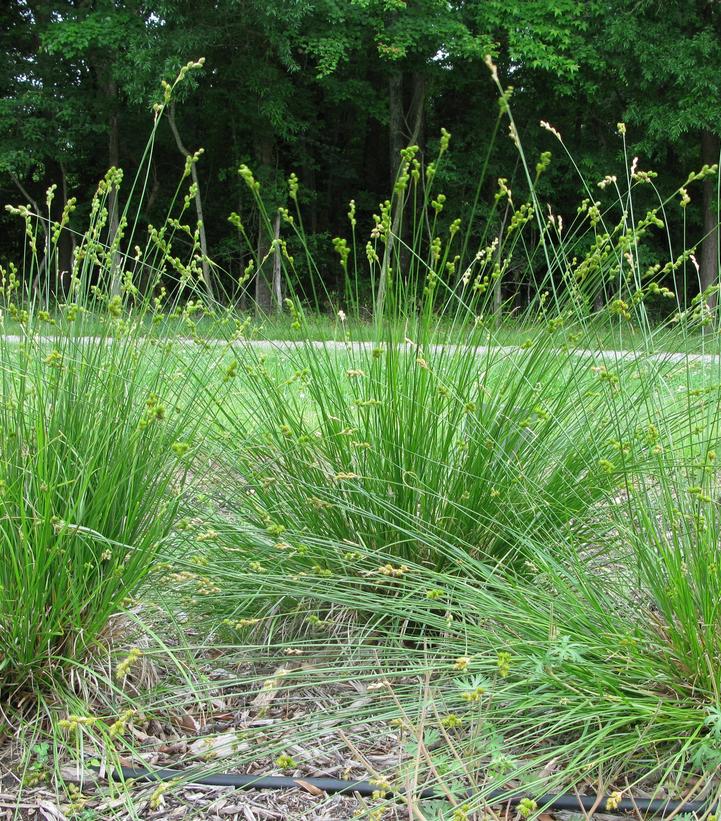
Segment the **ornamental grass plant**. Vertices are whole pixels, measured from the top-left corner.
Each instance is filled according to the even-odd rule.
[[[524,544],[597,527],[598,515],[612,497],[656,464],[659,408],[670,437],[687,430],[688,410],[677,390],[684,378],[678,358],[664,353],[665,325],[655,328],[648,315],[659,301],[677,305],[669,325],[692,334],[707,319],[700,300],[685,307],[663,283],[663,277],[687,263],[687,250],[641,273],[637,262],[645,235],[663,227],[664,200],[641,216],[633,212],[634,191],[652,178],[640,171],[614,204],[582,202],[575,222],[564,231],[556,217],[545,218],[534,187],[551,160],[545,153],[532,172],[520,150],[528,192],[526,202],[516,204],[507,180],[500,180],[492,209],[505,210],[504,227],[495,238],[483,233],[479,249],[470,248],[470,231],[460,218],[444,217],[450,206],[434,186],[451,138],[443,132],[437,159],[423,169],[414,146],[405,149],[392,199],[381,204],[364,253],[360,253],[355,207],[349,209],[351,240],[335,239],[345,277],[348,312],[356,310],[358,282],[369,281],[376,287],[373,338],[355,341],[344,307],[337,308],[337,340],[320,345],[307,331],[303,295],[293,292],[295,261],[285,238],[273,241],[270,252],[284,262],[289,293],[286,303],[297,339],[276,349],[286,362],[284,372],[267,368],[268,346],[238,342],[228,359],[227,375],[239,377],[242,388],[218,416],[220,504],[237,516],[241,531],[252,527],[278,553],[273,565],[292,557],[297,566],[327,578],[351,570],[356,548],[381,551],[402,567],[409,559],[451,574],[466,572],[463,560],[430,552],[421,534],[435,534],[446,544],[457,544],[456,556],[470,555],[520,573],[529,559]],[[507,271],[520,264],[536,295],[524,310],[498,303]],[[641,345],[623,354],[593,349],[598,328],[615,329],[622,340],[624,326],[641,333]],[[300,214],[279,210],[295,246],[307,250]],[[240,171],[255,199],[263,221],[270,225],[258,182],[246,166]],[[327,538],[351,548],[323,554],[306,546],[313,538]],[[510,324],[530,329],[522,345],[501,345]],[[297,204],[299,181],[291,175],[288,196]],[[266,567],[251,550],[244,558],[253,568]],[[501,97],[501,113],[510,117],[506,96]],[[593,309],[602,293],[604,309]]]
[[[503,523],[526,556],[522,569],[480,556],[474,545],[443,538],[442,529],[409,524],[405,533],[419,544],[418,556],[399,560],[390,544],[385,549],[305,531],[300,552],[293,533],[280,546],[257,528],[229,529],[217,536],[223,561],[204,567],[219,588],[209,604],[219,640],[265,644],[270,657],[297,661],[280,685],[290,703],[308,687],[354,685],[358,704],[304,718],[304,727],[335,721],[373,726],[378,737],[395,733],[402,763],[390,782],[399,789],[412,770],[417,783],[449,792],[457,806],[480,811],[491,789],[530,796],[532,814],[543,806],[533,798],[551,792],[588,790],[621,795],[688,796],[715,799],[720,752],[718,662],[718,512],[715,455],[718,439],[718,387],[686,432],[661,405],[654,428],[645,432],[644,446],[655,450],[653,464],[625,473],[626,486],[596,505],[594,527],[569,522],[561,529],[533,531]],[[445,558],[433,564],[422,559],[426,554]],[[388,504],[390,521],[401,515]],[[358,687],[368,699],[357,699]]]
[[[248,266],[241,283],[276,259],[284,272],[288,323],[282,344],[262,339],[230,307],[199,296],[210,266],[194,229],[173,216],[141,242],[104,243],[110,196],[121,184],[116,170],[102,182],[63,302],[51,313],[48,291],[19,299],[17,270],[5,271],[4,310],[22,334],[0,339],[0,586],[0,699],[11,706],[29,691],[63,686],[69,669],[103,681],[90,698],[81,686],[65,696],[55,737],[73,742],[78,755],[137,755],[132,729],[145,721],[201,735],[216,714],[239,717],[231,755],[215,762],[188,743],[175,763],[205,767],[312,771],[324,743],[347,750],[380,785],[406,791],[409,815],[463,819],[486,810],[490,790],[527,794],[522,816],[538,814],[544,792],[593,788],[619,798],[632,793],[714,796],[721,759],[718,465],[721,385],[717,316],[708,292],[686,302],[666,285],[693,275],[693,246],[674,249],[665,214],[686,188],[636,214],[635,196],[654,179],[631,160],[625,188],[612,176],[600,182],[609,201],[586,198],[569,226],[538,200],[536,185],[552,158],[525,159],[503,89],[500,110],[520,151],[521,181],[502,180],[480,230],[475,209],[456,218],[438,187],[451,136],[443,131],[436,160],[424,166],[415,147],[405,148],[392,198],[381,204],[365,243],[351,202],[348,238],[334,240],[346,287],[339,302],[315,275],[306,289],[293,256],[304,255],[305,271],[318,273],[302,227],[302,210],[281,209],[279,237],[251,169],[239,169],[271,234],[268,253]],[[93,650],[108,640],[108,623],[135,595],[147,606],[126,617],[147,640],[158,680],[144,688],[135,646],[100,674],[93,667]],[[355,753],[359,729],[395,752],[385,771]],[[669,258],[641,269],[645,239],[653,231],[665,232]],[[322,297],[333,306],[333,339],[315,340],[313,309]],[[34,214],[18,208],[28,232],[27,282],[40,270]],[[709,355],[697,359],[668,353],[667,334]],[[420,805],[416,788],[433,785],[445,803]],[[522,309],[508,281],[512,275],[534,296]],[[364,283],[371,284],[371,321],[361,325]],[[209,343],[198,323],[221,317]],[[196,191],[177,189],[181,216]],[[300,181],[291,175],[288,200],[297,206]],[[383,803],[366,807],[368,817],[382,818]],[[249,239],[240,216],[231,216],[242,238]],[[715,172],[707,167],[688,178],[692,183]]]
[[[228,368],[252,388],[219,408],[218,485],[211,491],[222,511],[198,547],[192,529],[186,536],[202,556],[203,571],[219,588],[197,605],[217,642],[266,646],[270,658],[306,657],[279,685],[289,698],[323,678],[328,687],[364,681],[368,699],[338,710],[336,719],[376,725],[378,734],[394,733],[407,758],[394,773],[398,783],[435,784],[454,801],[460,819],[481,808],[493,788],[529,794],[526,816],[542,810],[532,795],[592,787],[617,797],[632,793],[715,796],[719,759],[717,651],[719,374],[718,321],[708,292],[686,303],[663,284],[663,276],[692,276],[692,245],[641,271],[639,262],[644,235],[663,230],[670,197],[641,215],[634,213],[634,193],[654,179],[629,161],[628,185],[609,206],[585,200],[573,225],[562,231],[557,218],[544,219],[529,172],[529,200],[516,206],[504,180],[495,203],[509,201],[513,231],[454,254],[463,227],[446,221],[446,235],[432,222],[446,208],[408,149],[392,200],[382,205],[364,255],[356,242],[336,241],[353,305],[353,282],[371,278],[377,294],[374,338],[359,345],[344,328],[345,306],[338,306],[338,344],[317,345],[305,334],[302,295],[287,297],[298,344],[283,350],[289,373],[270,373],[256,347],[239,345]],[[495,343],[504,336],[495,283],[521,254],[538,295],[523,316],[532,330],[524,343],[509,350]],[[664,330],[649,319],[657,300],[670,304],[669,323],[676,334],[703,339],[705,360],[664,354]],[[597,349],[594,329],[601,327],[635,341],[620,354]],[[440,328],[464,328],[463,338],[449,345]],[[294,260],[286,245],[278,243],[291,284]],[[284,212],[285,225],[303,242],[299,220]],[[427,212],[402,227],[411,203]],[[537,242],[526,241],[523,228],[534,224]],[[362,276],[353,268],[362,255],[369,268]],[[704,167],[691,182],[716,172]]]
[[[212,373],[214,360],[202,347],[180,342],[163,330],[166,322],[182,321],[191,338],[202,304],[192,300],[194,284],[202,276],[197,234],[181,259],[172,242],[185,228],[171,213],[188,209],[188,198],[174,202],[166,223],[160,229],[151,228],[142,248],[137,243],[131,255],[119,250],[140,240],[136,228],[149,152],[121,201],[122,172],[112,168],[100,183],[90,206],[90,223],[82,234],[70,228],[74,199],[69,200],[58,222],[49,218],[54,189],[47,191],[48,215],[34,214],[27,207],[9,207],[25,223],[26,247],[22,267],[11,264],[0,270],[0,699],[7,706],[62,684],[68,665],[83,663],[102,639],[111,618],[129,606],[161,555],[167,556],[169,540],[188,497],[189,479],[198,479],[203,464],[188,472],[195,453],[202,449],[201,434],[210,423],[211,406],[205,393],[187,375],[200,367]],[[59,243],[72,230],[74,249],[72,270],[60,271]],[[174,283],[175,294],[192,294],[182,305],[167,296],[163,284]],[[113,211],[121,213],[114,233],[107,234]],[[6,317],[16,333],[7,334],[3,323]]]
[[[28,318],[28,336],[20,343],[0,341],[2,404],[0,411],[0,496],[2,547],[0,554],[0,691],[5,697],[54,679],[65,660],[83,658],[96,642],[111,617],[137,593],[178,518],[187,477],[187,457],[199,425],[189,413],[184,380],[178,378],[176,357],[125,331],[108,341],[66,335],[47,343],[34,332],[33,318]]]

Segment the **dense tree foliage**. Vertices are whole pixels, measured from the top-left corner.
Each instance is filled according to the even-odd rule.
[[[269,242],[237,170],[243,162],[255,170],[270,214],[287,203],[286,177],[294,171],[300,179],[299,201],[310,244],[329,291],[342,287],[341,271],[330,240],[347,232],[348,200],[354,198],[361,226],[390,192],[403,146],[418,143],[423,158],[436,150],[441,127],[453,133],[453,145],[441,179],[450,217],[463,216],[478,197],[477,222],[488,216],[498,176],[523,189],[517,150],[498,117],[497,93],[483,59],[492,53],[503,87],[513,85],[512,107],[526,154],[534,163],[542,150],[555,156],[538,190],[570,224],[587,182],[592,188],[607,174],[625,177],[623,145],[616,123],[627,121],[626,152],[658,172],[657,187],[670,191],[703,163],[716,163],[721,132],[718,65],[721,59],[721,13],[711,0],[678,4],[644,0],[630,5],[617,0],[213,0],[10,0],[0,9],[0,184],[3,202],[27,202],[40,211],[51,182],[60,186],[52,207],[59,213],[70,196],[79,199],[74,219],[80,227],[94,185],[110,165],[132,174],[142,156],[162,78],[171,80],[187,61],[205,57],[204,69],[189,77],[158,130],[141,219],[150,223],[160,221],[188,156],[205,149],[192,171],[199,185],[195,205],[209,254],[223,270],[205,271],[208,287],[222,290],[244,270],[249,257],[227,217],[232,210],[241,214],[262,255]],[[704,288],[716,281],[718,269],[716,186],[710,177],[692,194],[683,229],[692,237],[708,236],[699,251]],[[16,231],[7,229],[0,244],[2,262],[17,256]],[[538,126],[542,118],[558,129],[581,175],[552,135]],[[266,309],[273,301],[267,284],[259,278],[254,296]],[[477,181],[488,156],[489,172],[479,196]],[[110,223],[119,219],[119,205],[110,201]],[[72,241],[62,249],[70,260]]]

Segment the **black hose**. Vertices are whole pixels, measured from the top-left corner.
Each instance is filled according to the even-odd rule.
[[[365,780],[344,780],[326,777],[293,777],[232,774],[222,774],[193,776],[191,771],[168,769],[151,770],[140,768],[121,767],[110,775],[117,780],[171,781],[176,779],[199,785],[222,786],[244,789],[292,789],[308,784],[327,793],[352,794],[371,796],[381,788],[377,785]],[[618,800],[609,795],[578,795],[568,793],[564,794],[548,794],[532,797],[537,807],[551,810],[581,813],[595,812],[614,815],[632,813],[662,817],[679,814],[691,814],[700,815],[716,811],[716,805],[703,801],[683,801],[663,799],[625,798]],[[510,797],[505,790],[494,790],[484,797],[488,804],[507,803],[514,805],[531,796],[518,795]],[[446,795],[435,788],[425,787],[416,794],[419,799],[443,799]],[[471,797],[469,792],[465,797]]]

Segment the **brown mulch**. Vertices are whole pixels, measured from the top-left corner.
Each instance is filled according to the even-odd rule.
[[[212,761],[213,771],[292,776],[300,780],[320,776],[365,780],[378,774],[396,772],[400,759],[398,736],[390,732],[379,737],[378,725],[354,723],[353,727],[328,727],[319,743],[296,737],[299,723],[316,718],[342,701],[358,697],[365,685],[347,686],[344,694],[338,685],[285,692],[276,697],[259,683],[254,691],[244,694],[217,692],[211,709],[195,711],[181,696],[164,717],[133,720],[126,735],[133,745],[132,758],[121,759],[125,766],[182,769],[203,760]],[[122,786],[104,779],[89,765],[79,767],[69,742],[66,756],[43,765],[41,779],[36,784],[23,777],[22,751],[18,742],[8,737],[0,747],[0,819],[31,819],[41,821],[122,821],[134,819],[206,819],[213,821],[265,821],[269,819],[309,820],[366,818],[373,809],[381,811],[372,818],[385,821],[411,817],[407,807],[371,799],[322,793],[311,786],[288,790],[258,791],[190,784],[172,784],[158,797],[158,783],[137,782]],[[253,755],[253,731],[282,738],[287,733],[286,753],[297,762],[296,769],[281,771],[262,746]],[[103,754],[89,739],[86,760],[98,760]],[[226,738],[235,742],[242,739],[232,752]],[[350,749],[343,731],[348,730],[352,738]],[[271,666],[267,673],[272,678],[279,670]],[[80,794],[68,795],[75,788]]]

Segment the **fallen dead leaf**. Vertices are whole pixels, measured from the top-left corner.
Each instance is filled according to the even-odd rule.
[[[247,750],[249,746],[247,742],[241,740],[235,732],[230,732],[215,736],[208,736],[197,740],[189,746],[189,750],[193,755],[207,759],[212,758],[225,758],[241,751]]]
[[[130,732],[135,738],[141,742],[147,741],[149,739],[153,737],[131,724],[129,728]]]
[[[45,800],[38,800],[37,805],[38,811],[42,814],[44,818],[54,821],[67,821],[67,817],[63,814],[57,806],[49,801]]]
[[[200,726],[197,720],[189,713],[183,712],[172,717],[172,723],[177,727],[190,734],[197,735],[200,729]]]
[[[158,752],[168,755],[180,755],[186,753],[188,746],[187,741],[182,740],[173,744],[168,744],[162,745],[158,748]]]

